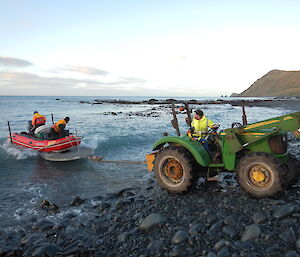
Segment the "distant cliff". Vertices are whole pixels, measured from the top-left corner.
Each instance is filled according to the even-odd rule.
[[[239,94],[234,93],[230,96],[256,97],[285,97],[296,96],[300,97],[300,71],[290,71],[272,70],[252,84],[248,89]]]

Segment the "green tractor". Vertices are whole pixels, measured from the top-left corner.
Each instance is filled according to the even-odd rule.
[[[213,180],[215,175],[223,171],[232,172],[236,172],[239,183],[242,188],[253,196],[259,198],[272,196],[284,189],[296,180],[299,167],[297,159],[288,153],[288,132],[292,132],[300,140],[300,112],[297,112],[250,124],[247,123],[244,107],[243,108],[243,124],[237,123],[233,123],[231,128],[225,129],[218,133],[214,131],[207,131],[212,139],[211,146],[213,154],[216,158],[212,158],[210,154],[206,151],[201,143],[193,138],[190,133],[180,136],[174,102],[172,108],[173,117],[172,124],[177,132],[177,136],[169,136],[165,133],[164,137],[155,142],[153,146],[153,152],[146,156],[149,172],[154,170],[156,180],[161,187],[172,193],[180,193],[185,192],[197,184],[198,179],[202,177],[208,180]],[[186,111],[187,115],[186,121],[190,127],[191,121],[191,110],[186,102],[180,109]]]

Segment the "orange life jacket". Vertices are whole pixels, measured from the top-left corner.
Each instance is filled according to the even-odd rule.
[[[32,125],[34,126],[44,124],[46,123],[46,117],[38,113],[35,113],[32,119]]]
[[[61,120],[52,125],[52,127],[55,131],[55,132],[59,133],[60,131],[59,125],[63,124],[65,127],[66,125],[67,124],[65,120]]]

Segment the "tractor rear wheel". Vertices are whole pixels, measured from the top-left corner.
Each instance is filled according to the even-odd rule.
[[[193,179],[193,170],[192,159],[188,152],[183,149],[171,147],[168,147],[161,150],[157,155],[154,162],[154,170],[156,179],[159,185],[163,188],[170,192],[175,193],[181,193],[187,191],[191,185],[196,182]]]
[[[253,196],[257,198],[269,197],[274,195],[281,190],[281,182],[280,177],[282,172],[282,168],[279,161],[276,158],[269,154],[263,153],[251,153],[241,158],[238,165],[237,169],[238,181],[242,188]]]

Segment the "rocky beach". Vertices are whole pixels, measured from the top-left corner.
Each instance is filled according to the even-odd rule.
[[[76,197],[68,206],[59,206],[46,200],[41,202],[32,215],[23,216],[21,212],[18,223],[21,228],[7,232],[0,230],[0,256],[120,256],[124,257],[133,256],[139,257],[154,256],[195,256],[219,257],[240,256],[245,257],[274,256],[295,257],[300,256],[300,180],[290,188],[274,198],[255,199],[244,192],[238,185],[234,174],[223,173],[220,182],[206,182],[200,179],[197,187],[190,192],[178,195],[170,194],[160,188],[151,176],[143,187],[131,188],[125,188],[117,192],[98,196],[91,199],[83,199]]]
[[[149,172],[147,181],[141,185],[124,188],[115,192],[86,198],[79,195],[66,205],[60,205],[48,199],[44,199],[36,204],[30,213],[20,211],[13,214],[16,220],[15,226],[8,229],[0,228],[0,256],[96,256],[145,257],[149,256],[177,257],[195,256],[220,257],[258,257],[263,256],[274,257],[278,256],[291,257],[300,256],[300,183],[299,179],[294,185],[272,198],[257,199],[253,198],[242,190],[238,184],[234,173],[223,173],[219,182],[208,182],[200,178],[197,187],[188,193],[175,195],[168,193],[159,187],[154,179],[153,174]],[[283,108],[299,108],[300,99],[288,100],[274,100],[268,101],[243,101],[237,100],[228,102],[220,101],[214,101],[210,104],[223,104],[257,106],[277,106],[281,104]],[[159,101],[152,99],[146,103],[152,102],[155,106],[145,112],[127,113],[126,115],[153,117],[160,114],[156,111],[168,108],[164,105],[178,100],[170,99]],[[300,146],[298,142],[292,141],[289,150],[300,161]],[[87,104],[105,104],[105,100],[93,102],[81,102]],[[114,104],[132,104],[128,102],[114,100]],[[103,115],[118,115],[123,113],[108,112]],[[188,103],[202,105],[192,100]]]

